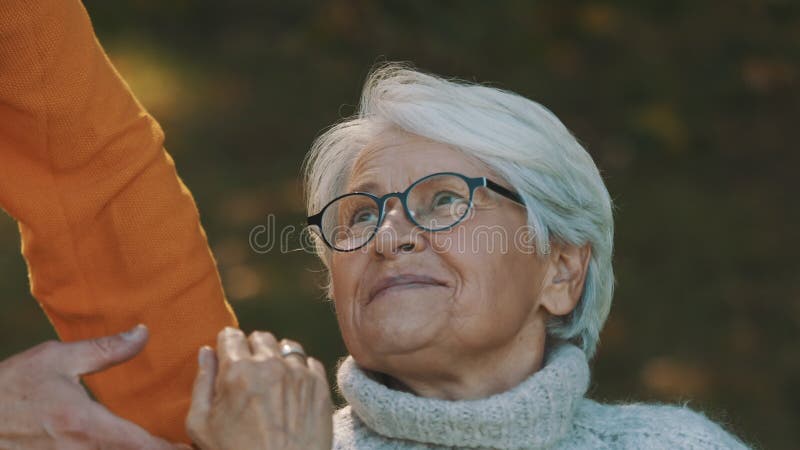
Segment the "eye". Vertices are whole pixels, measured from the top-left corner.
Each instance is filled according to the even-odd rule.
[[[363,208],[354,212],[351,216],[350,225],[354,225],[364,223],[377,222],[377,212],[372,208]]]
[[[434,195],[431,203],[434,208],[442,206],[446,206],[465,200],[461,195],[448,191],[440,191]]]

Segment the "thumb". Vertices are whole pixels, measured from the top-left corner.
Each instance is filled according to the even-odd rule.
[[[211,348],[206,346],[200,349],[198,356],[199,362],[199,368],[194,384],[190,408],[186,420],[187,431],[190,437],[196,442],[202,441],[202,437],[197,433],[202,430],[206,419],[210,411],[214,393],[214,386],[217,370],[217,365],[216,356]]]
[[[60,372],[70,376],[78,376],[97,372],[125,361],[132,358],[142,350],[148,338],[148,332],[145,325],[141,324],[128,331],[120,334],[93,339],[63,344],[59,348],[59,354],[56,358],[56,363]]]

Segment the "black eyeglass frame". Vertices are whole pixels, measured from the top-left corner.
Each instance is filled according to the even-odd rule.
[[[454,172],[438,172],[419,179],[413,183],[404,192],[391,192],[379,197],[369,192],[353,192],[341,195],[333,199],[318,213],[307,217],[307,226],[316,226],[319,230],[319,234],[323,241],[330,249],[341,252],[351,252],[363,248],[375,237],[383,222],[385,215],[385,204],[391,197],[397,197],[400,201],[407,218],[416,226],[426,231],[433,232],[443,231],[453,228],[464,220],[473,206],[474,191],[479,187],[485,187],[525,207],[525,203],[520,195],[485,177],[468,177],[462,174]],[[469,188],[469,198],[468,207],[463,216],[453,223],[444,227],[432,229],[421,225],[415,220],[407,204],[408,193],[417,185],[433,177],[451,175],[460,178],[466,182]],[[372,235],[360,246],[347,250],[338,249],[328,241],[322,228],[322,218],[327,209],[338,200],[355,195],[361,195],[369,197],[376,202],[378,209],[378,220]]]

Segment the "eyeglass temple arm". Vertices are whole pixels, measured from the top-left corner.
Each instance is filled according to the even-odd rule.
[[[485,186],[498,193],[524,206],[525,206],[523,199],[520,195],[492,181],[487,178],[484,178],[485,182]]]
[[[307,219],[307,225],[312,226],[310,225],[315,225],[319,227],[321,227],[321,218],[322,212],[320,212],[312,216],[308,216]]]

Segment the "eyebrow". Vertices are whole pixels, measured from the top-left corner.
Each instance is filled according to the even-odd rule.
[[[364,182],[360,183],[350,190],[350,192],[364,192],[375,193],[378,189],[377,183],[373,182]]]

